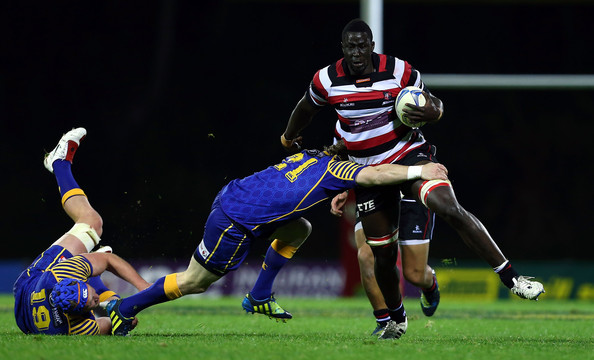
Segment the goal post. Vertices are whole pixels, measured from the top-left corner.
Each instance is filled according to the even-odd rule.
[[[471,89],[498,90],[503,89],[526,90],[569,90],[594,89],[594,75],[586,74],[496,74],[430,74],[426,73],[422,75],[424,83],[431,89]]]

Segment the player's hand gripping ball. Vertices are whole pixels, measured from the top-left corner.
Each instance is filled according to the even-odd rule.
[[[425,122],[413,122],[408,119],[407,114],[403,110],[406,104],[411,104],[419,106],[424,106],[426,102],[425,96],[422,94],[422,90],[419,87],[409,86],[402,89],[399,93],[395,103],[395,107],[396,113],[400,121],[405,125],[413,128],[417,128],[425,125]]]

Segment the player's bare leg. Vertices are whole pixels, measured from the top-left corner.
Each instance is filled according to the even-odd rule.
[[[413,245],[400,245],[402,263],[403,275],[408,282],[421,289],[421,295],[420,302],[423,313],[427,316],[431,316],[435,313],[440,301],[440,294],[438,284],[435,276],[435,272],[428,264],[429,242],[426,243]]]
[[[501,281],[517,295],[523,298],[537,300],[539,295],[544,291],[542,284],[535,281],[529,281],[528,277],[520,276],[505,257],[482,223],[471,213],[465,210],[458,202],[449,182],[428,182],[416,181],[413,185],[414,194],[421,194],[422,198],[416,195],[418,200],[422,202],[455,229],[466,245],[489,264],[500,277]]]
[[[362,228],[355,230],[355,238],[357,249],[357,254],[362,285],[368,299],[372,307],[374,315],[376,319],[376,327],[371,335],[378,335],[387,324],[390,319],[388,308],[385,302],[382,294],[375,277],[375,262],[373,253],[370,246],[366,242],[365,235]]]
[[[397,238],[398,208],[374,212],[361,218],[364,232],[367,239],[367,243],[371,246],[375,261],[375,277],[389,311],[391,319],[381,333],[379,339],[397,339],[406,332],[407,324],[406,313],[404,309],[400,287],[399,271],[397,267],[398,249]]]
[[[64,209],[69,216],[74,220],[76,224],[86,224],[95,231],[98,237],[100,237],[103,229],[102,224],[103,224],[102,219],[98,212],[92,208],[86,196],[77,195],[70,198],[64,203]],[[71,234],[72,231],[65,234],[53,244],[62,246],[68,250],[74,255],[89,252],[89,250],[78,237]]]
[[[192,255],[189,265],[186,270],[182,272],[169,274],[156,280],[150,287],[138,293],[127,298],[111,301],[107,304],[106,309],[111,319],[113,335],[123,336],[127,336],[134,327],[134,321],[136,314],[148,307],[161,303],[174,300],[186,295],[193,294],[199,294],[205,292],[211,284],[222,277],[210,272],[197,262]]]
[[[71,168],[74,156],[81,142],[87,136],[86,128],[74,128],[63,135],[53,150],[46,154],[44,161],[45,168],[55,175],[62,199],[63,209],[71,219],[75,222],[75,226],[53,244],[62,246],[73,255],[88,252],[99,243],[102,232],[103,221],[99,213],[92,208],[84,192],[79,186],[72,175]]]

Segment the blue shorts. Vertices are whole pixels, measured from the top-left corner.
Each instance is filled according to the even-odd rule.
[[[73,257],[71,253],[63,247],[58,245],[53,245],[38,256],[32,263],[32,264],[23,271],[15,282],[13,288],[13,292],[15,295],[20,288],[32,278],[36,278],[49,268],[53,267],[56,264],[66,259]]]
[[[196,250],[193,256],[198,263],[215,275],[222,276],[229,272],[238,268],[245,259],[249,251],[253,238],[251,233],[228,217],[221,208],[218,195],[214,201],[208,218],[206,222],[203,238]]]

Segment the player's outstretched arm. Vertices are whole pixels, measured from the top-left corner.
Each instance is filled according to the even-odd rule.
[[[135,269],[124,259],[112,253],[86,253],[88,254],[81,254],[88,259],[93,267],[93,277],[101,274],[106,270],[128,282],[140,291],[148,288],[151,284],[141,277]]]
[[[437,179],[444,180],[448,179],[448,173],[447,169],[444,165],[437,163],[427,163],[427,164],[415,166],[407,166],[392,164],[384,164],[376,166],[369,166],[361,170],[355,179],[358,184],[364,186],[393,185],[401,183],[408,180],[417,180],[415,179],[432,180]]]
[[[310,104],[304,95],[299,101],[292,112],[285,131],[281,136],[281,144],[286,150],[292,153],[297,152],[301,150],[302,138],[299,134],[311,121],[313,117],[319,110],[319,109]]]

